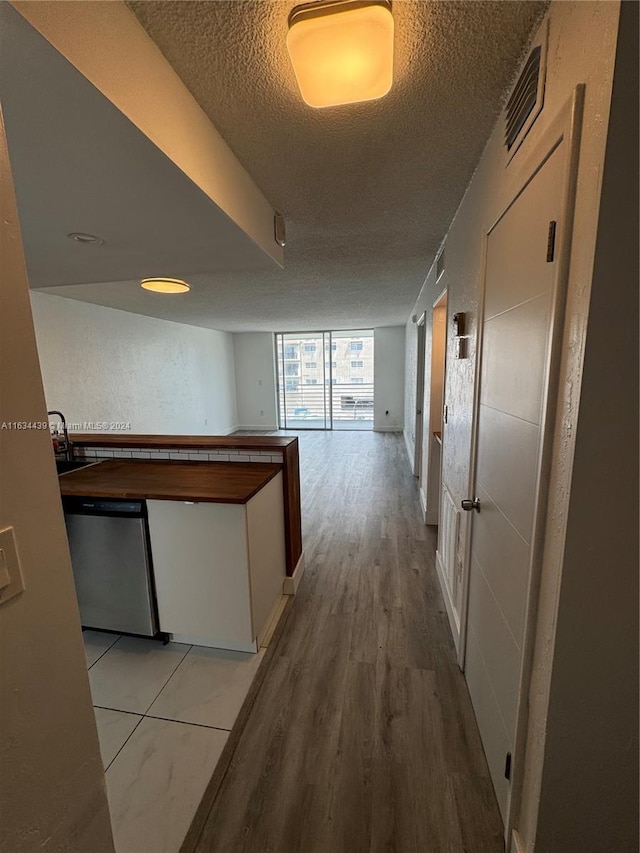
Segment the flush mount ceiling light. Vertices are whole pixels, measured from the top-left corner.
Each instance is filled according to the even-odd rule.
[[[303,99],[308,105],[318,108],[378,99],[389,93],[393,80],[393,44],[394,24],[389,0],[322,0],[295,7],[289,16],[288,49]]]
[[[67,236],[76,242],[89,245],[104,245],[104,239],[98,236],[86,233],[78,232],[70,232]]]
[[[160,293],[184,293],[190,291],[190,285],[181,280],[177,279],[162,277],[156,278],[147,278],[140,281],[141,287],[148,290]]]

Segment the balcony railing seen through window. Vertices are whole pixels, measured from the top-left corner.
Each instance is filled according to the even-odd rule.
[[[276,346],[280,427],[286,429],[373,429],[374,383],[373,366],[374,340],[373,331],[350,331],[307,333],[280,333],[276,335]]]

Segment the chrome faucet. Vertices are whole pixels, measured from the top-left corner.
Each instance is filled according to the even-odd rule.
[[[52,410],[47,412],[48,415],[55,415],[59,417],[62,427],[64,439],[61,443],[59,437],[60,433],[56,424],[51,434],[54,445],[54,452],[57,457],[62,449],[65,459],[69,461],[73,460],[73,450],[69,440],[66,419],[63,413],[58,410]]]

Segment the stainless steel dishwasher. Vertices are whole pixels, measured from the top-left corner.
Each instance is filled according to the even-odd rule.
[[[63,505],[73,571],[82,625],[86,627],[154,637],[158,632],[158,622],[150,554],[146,506],[144,500],[126,500],[63,496]]]

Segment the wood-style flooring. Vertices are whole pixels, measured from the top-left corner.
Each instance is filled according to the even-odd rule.
[[[411,474],[403,439],[400,434],[300,432],[305,575],[269,659],[266,671],[197,846],[197,853],[497,853],[503,851],[502,826],[464,679],[458,668],[434,565],[435,530],[421,523],[416,482]]]

